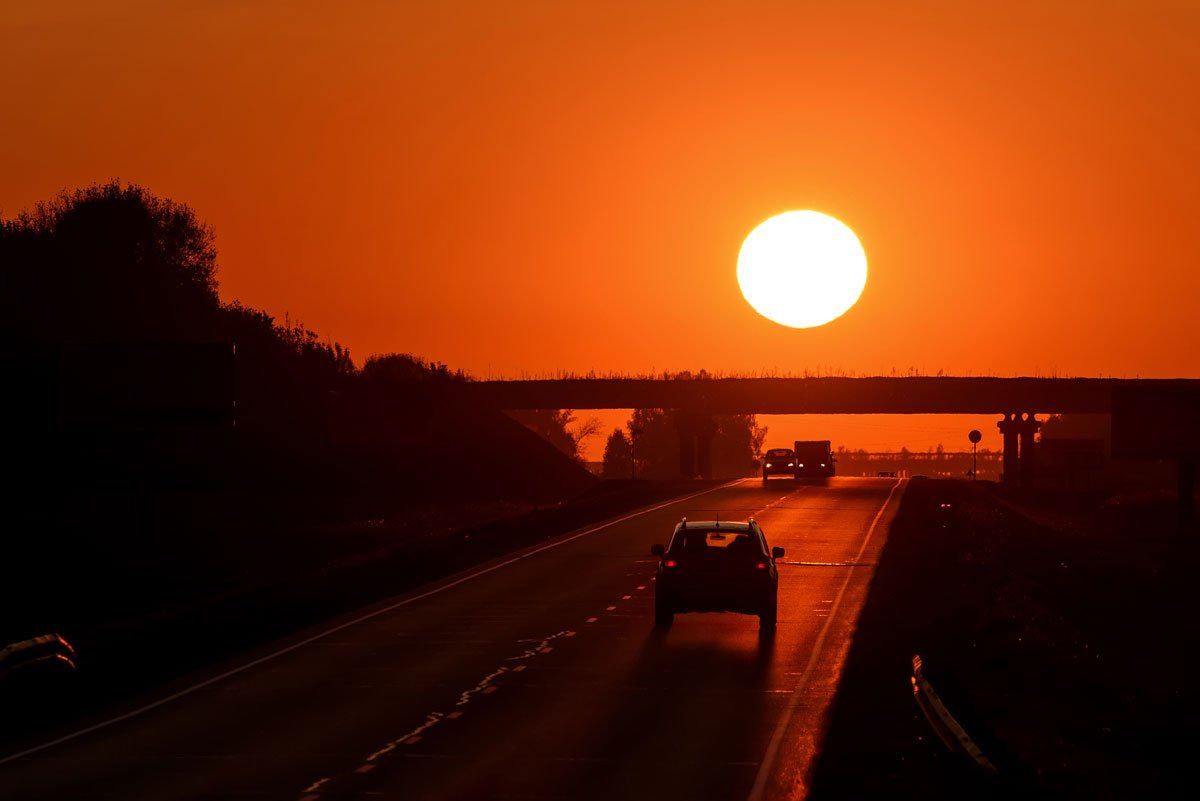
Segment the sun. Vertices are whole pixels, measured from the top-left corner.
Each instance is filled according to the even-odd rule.
[[[761,315],[777,323],[794,328],[809,328],[823,325],[841,316],[857,302],[866,284],[867,272],[866,254],[858,238],[850,228],[831,216],[811,210],[787,211],[769,218],[753,229],[743,242],[737,261],[738,283],[747,302]]]

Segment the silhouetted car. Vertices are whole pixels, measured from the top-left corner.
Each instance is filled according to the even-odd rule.
[[[763,461],[762,476],[765,485],[771,476],[782,475],[790,478],[794,478],[795,468],[794,452],[787,448],[775,448],[767,451]]]
[[[651,553],[660,558],[655,589],[655,623],[660,626],[669,626],[678,612],[733,612],[757,615],[763,628],[774,628],[777,620],[777,598],[778,576],[775,560],[785,555],[782,547],[769,549],[760,526],[752,519],[746,522],[688,522],[685,517],[676,527],[669,545],[665,548],[661,544],[652,546]]]

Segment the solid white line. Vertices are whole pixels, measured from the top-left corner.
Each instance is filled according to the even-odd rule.
[[[327,629],[293,644],[202,681],[138,708],[0,759],[0,765],[31,755],[121,722],[131,719],[312,643],[343,630],[457,586],[535,555],[630,520],[691,499],[703,495],[743,483],[752,479],[738,479],[714,487],[650,506],[567,536],[472,573],[465,575],[429,590],[393,603]]]
[[[763,796],[770,773],[778,754],[787,727],[801,700],[801,694],[811,678],[847,587],[856,571],[848,571],[829,611],[829,616],[819,633],[812,652],[798,683],[792,691],[787,704],[774,730],[748,797],[748,801],[759,801]],[[898,487],[902,484],[903,479],[899,479],[891,488],[887,497],[873,519],[855,558],[855,562],[861,561],[862,556],[878,524]]]

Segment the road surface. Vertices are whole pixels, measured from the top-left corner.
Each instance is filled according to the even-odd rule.
[[[179,697],[143,699],[118,719],[37,750],[7,757],[0,765],[0,798],[275,799],[322,801],[353,798],[414,799],[767,799],[804,797],[806,774],[820,745],[822,724],[902,486],[897,480],[837,478],[824,485],[742,482],[647,510],[455,577],[264,649],[174,688]],[[780,567],[779,627],[774,637],[760,637],[756,618],[729,614],[680,615],[668,631],[652,627],[653,543],[666,541],[679,518],[710,519],[759,519],[771,544],[787,548]]]

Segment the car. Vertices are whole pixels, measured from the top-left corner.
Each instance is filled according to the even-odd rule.
[[[765,486],[771,476],[781,475],[793,479],[795,472],[795,465],[794,450],[787,448],[774,448],[768,450],[764,457],[762,469],[762,479]]]
[[[775,629],[777,622],[778,571],[775,560],[784,557],[783,547],[769,548],[763,530],[753,518],[743,522],[710,521],[690,522],[685,518],[676,526],[668,546],[658,544],[651,546],[651,554],[658,557],[655,592],[655,622],[657,626],[670,626],[676,614],[690,612],[730,612],[757,615],[762,629]]]
[[[881,470],[877,472],[877,477],[884,478],[897,478],[897,471],[891,470]]]

